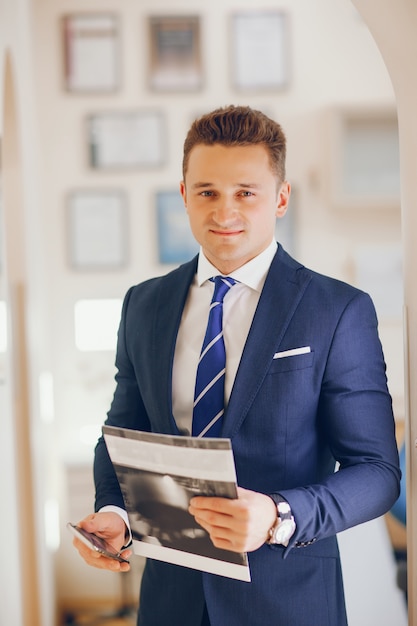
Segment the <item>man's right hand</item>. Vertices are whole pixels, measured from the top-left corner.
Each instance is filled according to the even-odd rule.
[[[125,543],[125,538],[126,526],[123,520],[117,513],[111,512],[99,512],[88,516],[77,524],[82,528],[101,537],[114,548],[119,551]],[[113,571],[128,571],[131,566],[127,563],[121,563],[114,559],[105,556],[96,551],[91,549],[75,537],[73,541],[73,544],[79,552],[81,556],[88,565],[98,568]],[[129,548],[120,553],[122,557],[127,559],[132,553]]]

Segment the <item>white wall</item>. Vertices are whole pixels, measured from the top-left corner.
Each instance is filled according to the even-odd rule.
[[[0,415],[1,440],[5,449],[2,455],[0,472],[3,478],[5,504],[1,524],[1,535],[6,538],[1,569],[2,587],[7,591],[2,598],[0,613],[0,623],[26,624],[28,614],[33,625],[51,626],[53,619],[51,554],[46,548],[43,511],[46,458],[37,400],[37,373],[48,351],[47,342],[42,339],[44,329],[42,307],[46,303],[42,270],[42,256],[39,251],[43,230],[37,227],[38,188],[36,123],[36,112],[32,79],[31,28],[30,4],[25,0],[10,3],[2,0],[0,4],[0,133],[3,147],[13,148],[4,152],[0,169],[1,180],[0,191],[6,200],[2,209],[2,231],[0,289],[0,297],[7,297],[8,313],[17,308],[16,294],[23,294],[28,307],[19,313],[30,311],[26,332],[16,336],[17,325],[10,323],[8,329],[9,353],[0,355],[0,377],[2,388],[0,400]],[[32,400],[30,413],[22,421],[22,408],[27,396]],[[28,373],[16,369],[23,355],[27,363]],[[13,234],[5,233],[3,218],[7,218]],[[27,537],[31,537],[32,551],[26,552]],[[36,495],[33,509],[31,503],[32,489],[35,485]],[[37,350],[35,338],[44,350]],[[24,441],[19,437],[25,425]],[[18,343],[23,353],[17,354]]]
[[[231,87],[229,61],[230,15],[237,10],[260,8],[255,0],[219,0],[203,4],[190,0],[177,0],[174,13],[198,13],[202,18],[202,35],[205,84],[202,92],[170,95],[150,93],[146,85],[147,50],[146,17],[150,14],[173,14],[172,3],[167,0],[59,0],[44,0],[32,3],[33,75],[28,71],[27,60],[20,62],[22,77],[32,78],[36,102],[30,114],[36,114],[36,122],[27,136],[25,149],[37,153],[36,181],[30,180],[33,234],[38,233],[37,254],[31,257],[34,264],[34,313],[41,335],[32,322],[32,340],[37,356],[35,377],[44,370],[54,373],[55,420],[42,428],[48,443],[43,462],[46,478],[41,497],[58,501],[61,508],[61,531],[72,506],[66,499],[67,466],[92,463],[92,444],[82,444],[79,433],[84,426],[100,427],[113,393],[114,353],[79,353],[74,345],[73,304],[80,298],[122,298],[129,285],[171,269],[157,263],[154,191],[176,187],[180,179],[182,142],[193,116],[222,104],[248,104],[263,109],[282,123],[288,138],[288,177],[297,190],[296,258],[315,269],[355,283],[354,259],[358,248],[374,243],[390,245],[400,243],[400,211],[336,210],[327,197],[328,155],[326,132],[329,108],[339,105],[364,106],[395,106],[391,83],[374,41],[349,0],[264,0],[262,8],[282,8],[290,15],[290,87],[282,92],[238,93]],[[102,273],[73,271],[68,264],[65,197],[74,188],[111,188],[124,188],[129,198],[129,264],[124,270]],[[59,20],[64,13],[111,10],[120,16],[122,44],[122,87],[116,94],[96,96],[69,94],[63,90],[62,45]],[[165,115],[167,164],[155,170],[112,173],[94,172],[88,167],[85,125],[86,116],[96,111],[157,108]],[[398,417],[403,418],[403,366],[401,321],[381,318],[380,328],[388,365],[388,372]],[[85,593],[94,575],[75,560],[64,562],[70,540],[64,534],[56,562],[60,596]],[[0,0],[0,42],[7,37],[2,17],[11,14],[18,20],[20,7],[11,0]],[[115,594],[114,584],[100,579],[97,572],[96,587]],[[17,37],[12,44],[18,50],[23,38]]]

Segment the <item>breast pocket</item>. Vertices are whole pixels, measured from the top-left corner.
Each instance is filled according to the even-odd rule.
[[[273,359],[270,368],[268,372],[269,375],[272,374],[304,369],[307,368],[312,367],[314,360],[314,351],[303,354],[296,355]]]

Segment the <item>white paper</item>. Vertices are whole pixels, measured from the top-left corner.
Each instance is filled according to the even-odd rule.
[[[189,501],[193,496],[200,495],[237,498],[236,474],[230,440],[164,435],[104,426],[103,432],[109,454],[115,468],[124,499],[132,534],[134,552],[139,555],[244,581],[250,581],[250,573],[246,554],[219,549],[214,546],[205,530],[199,526],[188,512]]]

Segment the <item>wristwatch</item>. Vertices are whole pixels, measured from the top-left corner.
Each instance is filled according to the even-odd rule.
[[[284,546],[288,546],[289,541],[293,535],[296,529],[296,525],[289,503],[284,499],[280,497],[275,497],[274,501],[277,507],[277,518],[274,524],[269,531],[269,536],[267,540],[267,544],[279,544]]]

